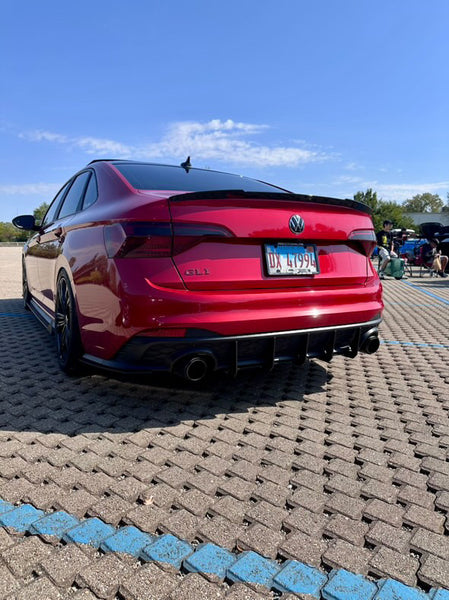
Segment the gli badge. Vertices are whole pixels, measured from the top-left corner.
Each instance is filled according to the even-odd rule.
[[[297,215],[292,215],[289,221],[289,227],[291,231],[295,234],[299,234],[303,232],[304,230],[305,225],[304,221],[301,216]]]
[[[193,269],[188,269],[184,271],[184,275],[189,276],[205,276],[210,274],[210,273],[209,269],[205,268],[197,268]]]

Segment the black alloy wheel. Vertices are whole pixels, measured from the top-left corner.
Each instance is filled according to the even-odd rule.
[[[58,278],[55,308],[55,333],[58,361],[61,369],[67,373],[72,374],[77,371],[78,361],[82,353],[82,348],[76,311],[75,301],[67,274],[63,270]]]

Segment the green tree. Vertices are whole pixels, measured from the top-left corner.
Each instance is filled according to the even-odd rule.
[[[368,188],[366,192],[359,191],[354,195],[354,199],[369,205],[373,212],[372,216],[374,225],[376,232],[381,230],[385,220],[391,220],[394,224],[395,228],[414,228],[414,223],[412,219],[404,214],[403,206],[395,202],[389,201],[388,202],[378,198],[377,193],[370,188]]]
[[[379,201],[377,197],[377,192],[373,192],[372,188],[368,188],[366,192],[359,191],[353,196],[356,201],[362,202],[366,204],[374,211],[378,208]]]
[[[443,201],[438,194],[424,193],[422,194],[418,194],[414,196],[410,199],[407,199],[403,205],[405,212],[441,212],[444,205]]]
[[[22,231],[16,228],[10,223],[4,222],[0,222],[0,242],[18,242],[25,241],[28,237],[28,232]]]
[[[381,230],[384,220],[392,220],[394,228],[416,228],[413,219],[406,215],[402,205],[392,201],[387,202],[382,200],[378,216],[379,229]]]
[[[44,216],[48,209],[49,205],[48,203],[44,202],[38,207],[33,211],[34,216],[36,220],[36,222],[41,223]]]
[[[7,242],[15,241],[14,239],[16,230],[10,223],[0,222],[0,241]]]
[[[447,194],[447,200],[445,205],[443,206],[442,211],[443,212],[449,212],[449,191]]]
[[[0,242],[23,242],[27,240],[30,235],[29,231],[20,230],[13,226],[12,223],[6,222],[0,222]],[[47,210],[49,205],[44,202],[40,206],[36,208],[33,212],[36,222],[40,223],[42,220]]]

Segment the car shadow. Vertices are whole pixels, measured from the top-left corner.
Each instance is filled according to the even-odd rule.
[[[0,431],[24,431],[62,434],[72,436],[90,433],[123,433],[138,432],[144,429],[161,428],[215,418],[220,415],[239,414],[268,407],[297,406],[299,412],[303,403],[324,390],[331,377],[324,363],[310,361],[301,366],[289,364],[278,365],[270,372],[254,370],[239,373],[234,379],[219,373],[197,387],[170,376],[113,376],[90,370],[76,377],[70,377],[60,371],[56,357],[54,341],[31,313],[25,310],[21,299],[0,300]]]

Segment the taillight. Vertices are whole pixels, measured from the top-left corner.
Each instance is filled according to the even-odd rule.
[[[143,223],[136,222],[132,223],[119,223],[104,227],[104,236],[107,253],[110,258],[153,258],[170,257],[172,249],[172,232],[170,223]]]
[[[173,255],[179,254],[196,245],[201,242],[212,239],[227,237],[233,237],[233,234],[229,230],[224,227],[214,225],[187,223],[175,223],[173,226],[174,237],[173,242]]]
[[[358,242],[358,243],[363,249],[364,254],[369,257],[370,257],[377,243],[376,236],[374,230],[368,229],[362,229],[358,230],[353,230],[348,237],[349,240]]]
[[[170,257],[188,249],[203,241],[220,237],[232,237],[233,235],[228,229],[219,226],[203,224],[185,223],[172,224],[168,223],[154,223],[131,222],[127,223],[118,223],[104,227],[104,239],[108,257],[113,258],[153,258]]]

